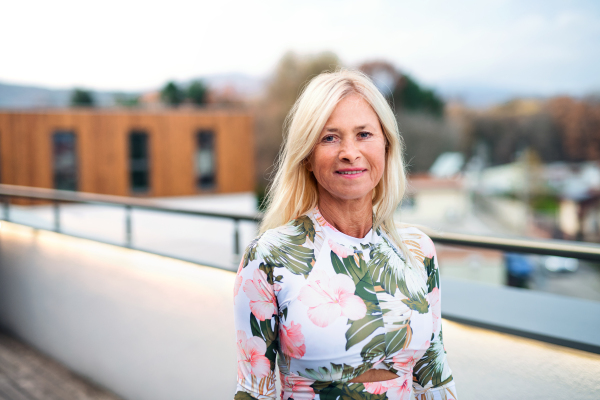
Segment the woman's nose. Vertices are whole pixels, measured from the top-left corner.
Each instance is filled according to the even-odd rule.
[[[352,163],[356,161],[360,156],[360,152],[356,145],[356,143],[352,140],[341,140],[341,146],[339,154],[339,160],[347,162]]]

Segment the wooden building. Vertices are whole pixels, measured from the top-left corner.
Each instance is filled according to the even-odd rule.
[[[0,111],[0,183],[125,196],[177,196],[207,193],[228,193],[254,190],[254,158],[253,123],[251,115],[245,112],[216,110],[131,111],[116,110],[112,111],[86,109],[82,110],[38,111]]]

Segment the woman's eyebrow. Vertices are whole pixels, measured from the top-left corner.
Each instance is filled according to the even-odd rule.
[[[337,128],[333,127],[325,127],[324,130],[326,132],[332,132],[337,133],[341,131]],[[366,124],[362,125],[354,127],[354,130],[362,130],[366,128],[372,126],[369,124]]]

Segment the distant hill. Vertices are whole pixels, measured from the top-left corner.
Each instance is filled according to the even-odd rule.
[[[33,108],[59,108],[68,107],[72,89],[51,89],[39,86],[18,85],[0,81],[0,108],[6,109]],[[500,104],[517,97],[543,97],[510,89],[481,85],[475,85],[467,83],[441,83],[434,86],[436,92],[445,100],[459,100],[468,107],[479,108],[485,108]],[[241,73],[226,73],[222,74],[214,74],[176,82],[184,86],[197,79],[204,80],[209,88],[222,91],[228,88],[234,88],[237,93],[244,98],[254,98],[260,95],[266,87],[267,78],[253,76]],[[135,92],[97,91],[92,91],[96,104],[100,107],[111,107],[116,105],[115,97],[117,93],[133,96],[158,90],[167,82],[163,82],[155,88],[150,88],[146,91]]]
[[[0,109],[60,108],[69,107],[72,89],[51,89],[39,86],[20,85],[0,82]],[[222,90],[231,86],[240,95],[248,98],[257,96],[262,92],[266,80],[239,73],[230,73],[228,74],[216,74],[195,78],[204,80],[211,89]],[[133,96],[143,94],[139,92],[91,91],[95,101],[98,107],[112,107],[117,105],[115,97],[118,93]],[[179,82],[185,86],[194,79]],[[155,91],[160,89],[160,85],[147,91]]]
[[[443,83],[436,86],[436,92],[446,100],[457,100],[469,107],[476,108],[486,108],[502,103],[525,94],[513,90],[489,86],[468,84],[450,83]],[[527,95],[524,97],[531,97],[531,95]]]
[[[0,108],[6,109],[53,108],[61,108],[68,107],[70,102],[70,97],[72,89],[52,89],[36,86],[32,86],[18,85],[0,82]],[[109,107],[115,105],[114,92],[98,91],[92,91],[96,104],[100,107]]]

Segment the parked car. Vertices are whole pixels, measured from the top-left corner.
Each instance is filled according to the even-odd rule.
[[[555,256],[547,256],[543,263],[544,267],[551,272],[575,272],[578,268],[579,264],[578,259],[572,258],[563,257]]]

